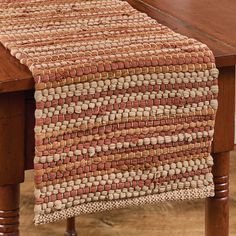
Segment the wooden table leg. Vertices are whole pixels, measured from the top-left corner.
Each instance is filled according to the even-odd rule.
[[[64,235],[65,236],[77,236],[77,233],[75,227],[75,217],[74,217],[67,219],[67,226],[66,231]]]
[[[25,121],[24,117],[25,109],[24,93],[18,93],[0,94],[0,236],[18,236],[19,234],[18,228],[19,222],[18,223],[19,215],[19,199],[20,191],[19,187],[20,183],[24,181],[24,167],[25,163],[24,156],[25,153],[24,148],[24,143],[25,137],[24,133]]]
[[[213,170],[215,186],[215,196],[206,200],[206,214],[205,218],[206,222],[206,236],[228,236],[229,232],[229,152],[224,152],[222,153],[213,154],[214,160],[214,166]]]
[[[10,185],[0,186],[0,236],[18,236],[19,234],[18,225],[19,227],[19,201],[20,195],[19,184],[15,184],[17,185]]]

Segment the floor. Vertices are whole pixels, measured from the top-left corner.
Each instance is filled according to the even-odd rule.
[[[77,224],[78,236],[160,236],[204,236],[204,200],[195,200],[197,201],[174,202],[170,202],[159,204],[152,206],[147,206],[129,209],[124,209],[103,213],[93,214],[77,217],[76,222]],[[33,196],[32,192],[33,188],[32,178],[33,172],[29,170],[26,174],[26,180],[21,189],[21,223],[20,228],[21,232],[21,236],[56,236],[63,235],[65,228],[65,222],[62,222],[35,227],[32,222],[33,216]],[[231,155],[230,202],[230,236],[236,236],[236,146]]]

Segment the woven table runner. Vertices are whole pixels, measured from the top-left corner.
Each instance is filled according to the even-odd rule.
[[[213,159],[210,154],[217,106],[218,87],[217,82],[218,72],[216,68],[214,56],[207,46],[195,40],[179,34],[160,24],[145,14],[134,9],[126,1],[112,0],[0,0],[0,41],[21,63],[27,65],[31,71],[35,81],[36,118],[35,129],[35,224],[47,223],[87,213],[168,200],[179,200],[210,197],[214,195],[214,186],[212,172]]]

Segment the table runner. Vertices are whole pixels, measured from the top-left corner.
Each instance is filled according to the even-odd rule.
[[[27,65],[31,71],[35,81],[35,98],[36,102],[35,121],[35,157],[34,161],[35,177],[35,224],[47,223],[87,213],[168,200],[179,200],[210,197],[214,195],[214,186],[212,172],[213,159],[210,154],[214,128],[218,92],[217,79],[218,75],[213,54],[207,46],[195,40],[179,34],[160,24],[143,13],[137,11],[124,1],[114,0],[0,0],[0,42],[23,64]]]

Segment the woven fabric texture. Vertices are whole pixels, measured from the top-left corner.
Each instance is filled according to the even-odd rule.
[[[217,82],[218,72],[216,68],[214,56],[207,46],[195,40],[179,34],[160,24],[145,14],[134,9],[126,1],[112,0],[0,0],[0,42],[23,64],[27,65],[32,72],[35,82],[36,117],[35,132],[35,224],[47,223],[81,214],[161,201],[203,198],[214,195],[214,186],[212,172],[213,159],[210,154],[217,106],[218,87]]]

